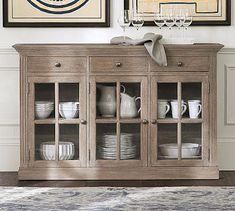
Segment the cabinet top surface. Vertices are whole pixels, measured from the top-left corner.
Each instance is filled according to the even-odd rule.
[[[71,49],[69,50],[84,49],[116,49],[125,50],[123,49],[130,50],[143,50],[144,46],[143,45],[131,46],[113,45],[109,44],[76,44],[71,43],[69,44],[17,44],[13,46],[18,52],[20,52],[26,50],[33,50],[31,51],[38,49],[42,50],[57,49],[66,50]],[[167,49],[172,50],[188,50],[186,49],[196,50],[219,51],[223,46],[222,44],[214,43],[198,43],[194,44],[166,44],[163,46]]]

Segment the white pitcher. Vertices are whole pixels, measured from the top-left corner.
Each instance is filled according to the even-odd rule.
[[[114,117],[116,112],[116,87],[114,86],[109,86],[97,85],[97,86],[101,91],[101,97],[98,103],[97,104],[100,112],[103,117]]]
[[[136,102],[137,100],[141,100],[141,97],[132,97],[127,94],[123,93],[121,93],[121,99],[120,114],[121,118],[133,118],[137,117],[141,110],[141,107],[138,111],[137,109]]]

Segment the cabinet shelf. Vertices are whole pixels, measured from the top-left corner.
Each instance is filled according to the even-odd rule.
[[[191,124],[196,123],[194,124],[199,123],[203,123],[203,119],[192,119],[188,118],[184,118],[180,121],[183,123],[187,123]]]
[[[178,119],[168,118],[164,119],[159,119],[158,118],[157,123],[162,124],[176,124],[180,121]]]
[[[34,120],[34,123],[38,125],[43,124],[55,124],[56,122],[56,120],[54,119],[36,119],[38,120]],[[61,119],[63,118],[59,119],[59,124],[80,124],[80,119]]]
[[[56,122],[56,120],[51,118],[49,119],[38,119],[34,120],[34,123],[38,125],[43,124],[55,124]]]
[[[96,121],[96,123],[116,123],[117,121],[117,119],[115,118],[97,118]]]
[[[60,118],[59,120],[59,124],[80,124],[80,119],[64,119]]]
[[[106,124],[111,123],[118,123],[116,122],[124,123],[128,123],[126,124],[131,123],[129,124],[133,123],[134,124],[141,123],[141,119],[139,118],[127,118],[123,119],[125,118],[119,120],[119,121],[115,118],[102,118],[104,119],[99,118],[97,120],[96,118],[96,123],[108,123]]]
[[[182,118],[181,120],[177,119],[169,118],[165,118],[167,119],[159,119],[158,118],[157,123],[162,124],[177,124],[179,122],[187,124],[192,124],[203,123],[203,120],[202,119],[198,119]]]
[[[143,121],[139,118],[123,118],[122,120],[121,118],[119,122],[122,123],[140,123]]]

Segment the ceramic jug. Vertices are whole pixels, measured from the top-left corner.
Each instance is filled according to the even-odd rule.
[[[103,117],[114,117],[116,112],[116,87],[112,86],[108,86],[98,85],[97,87],[101,92],[101,96],[99,102],[97,104],[100,112]]]
[[[137,100],[141,100],[141,97],[132,97],[127,94],[123,93],[121,93],[121,97],[120,114],[121,118],[133,118],[137,117],[139,113],[141,111],[141,107],[138,111],[137,109],[136,102]]]

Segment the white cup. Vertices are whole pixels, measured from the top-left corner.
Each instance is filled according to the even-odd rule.
[[[172,118],[176,119],[179,118],[178,107],[178,101],[176,100],[172,100],[171,103],[172,114]],[[181,116],[186,112],[187,108],[187,104],[182,100],[181,109]]]
[[[202,111],[202,107],[201,102],[200,100],[190,100],[188,101],[189,109],[189,115],[191,119],[198,119],[199,116]]]
[[[158,118],[160,119],[164,119],[166,118],[166,114],[170,111],[170,106],[167,100],[158,100],[158,111],[157,115],[158,113]]]

